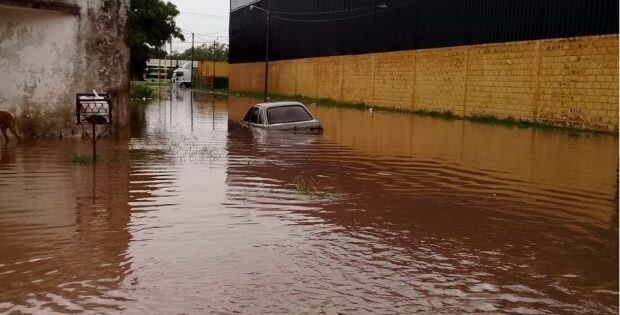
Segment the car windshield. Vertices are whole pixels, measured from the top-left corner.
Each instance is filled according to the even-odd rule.
[[[268,108],[267,111],[267,119],[269,124],[287,123],[304,121],[308,121],[313,119],[312,117],[303,106],[297,105],[293,105],[291,106],[283,106]]]

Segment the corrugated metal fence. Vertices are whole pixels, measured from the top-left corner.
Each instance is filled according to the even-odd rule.
[[[275,60],[431,48],[490,43],[618,33],[618,0],[261,0],[253,4],[271,10],[270,59]],[[259,10],[250,10],[248,6],[231,11],[230,28],[230,63],[263,61],[265,56],[266,14]]]

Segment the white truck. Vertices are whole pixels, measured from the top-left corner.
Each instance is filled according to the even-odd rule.
[[[190,87],[192,83],[191,78],[191,62],[187,62],[183,64],[178,68],[173,71],[172,77],[172,81],[174,84],[184,88]]]

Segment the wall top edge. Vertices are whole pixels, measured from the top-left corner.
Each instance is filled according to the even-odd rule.
[[[311,60],[325,58],[334,58],[343,56],[357,56],[381,54],[400,53],[417,51],[422,52],[432,50],[438,50],[455,49],[471,47],[485,47],[497,45],[515,45],[527,43],[546,42],[568,42],[576,40],[593,39],[615,39],[620,42],[620,34],[617,33],[613,34],[591,35],[584,36],[553,38],[506,42],[498,42],[470,45],[450,46],[414,49],[395,50],[357,53],[351,53],[335,55],[330,55],[309,57],[286,59],[271,59],[268,61],[273,62],[295,60]],[[229,61],[228,63],[232,65],[235,64],[245,64],[264,63],[264,61],[245,61],[239,62]]]
[[[0,0],[0,8],[6,7],[9,8],[19,8],[36,10],[40,10],[51,11],[69,14],[74,15],[80,15],[80,7],[75,4],[68,3],[65,1],[55,1],[33,0]]]

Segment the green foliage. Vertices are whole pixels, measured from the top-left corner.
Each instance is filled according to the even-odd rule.
[[[208,45],[204,44],[194,47],[194,60],[227,61],[228,59],[228,46],[225,44],[216,42]],[[190,47],[181,53],[175,53],[168,57],[171,59],[190,60],[192,55]]]
[[[86,164],[90,164],[94,163],[92,156],[86,155],[76,155],[72,158],[71,162],[75,164],[79,164],[83,165]],[[98,160],[100,157],[98,154],[97,156]]]
[[[145,84],[132,84],[131,87],[130,92],[131,98],[137,99],[141,99],[145,98],[147,99],[152,98],[154,97],[154,93],[155,91],[149,86]]]
[[[167,52],[163,49],[159,47],[149,48],[148,58],[151,59],[163,59],[167,56]]]
[[[184,40],[181,30],[176,25],[174,19],[179,13],[175,5],[169,2],[164,2],[161,0],[132,0],[129,14],[130,34],[130,44],[131,74],[133,78],[142,78],[149,55],[150,50],[164,45],[166,41],[173,37]]]
[[[420,115],[424,116],[428,116],[436,118],[446,119],[447,120],[456,119],[460,118],[458,116],[454,115],[452,111],[448,110],[442,112],[436,111],[432,111],[421,109],[419,109],[414,111],[414,113]]]
[[[314,177],[310,177],[306,179],[300,175],[294,178],[292,184],[299,193],[306,195],[316,195],[319,191],[318,186],[318,182]]]

